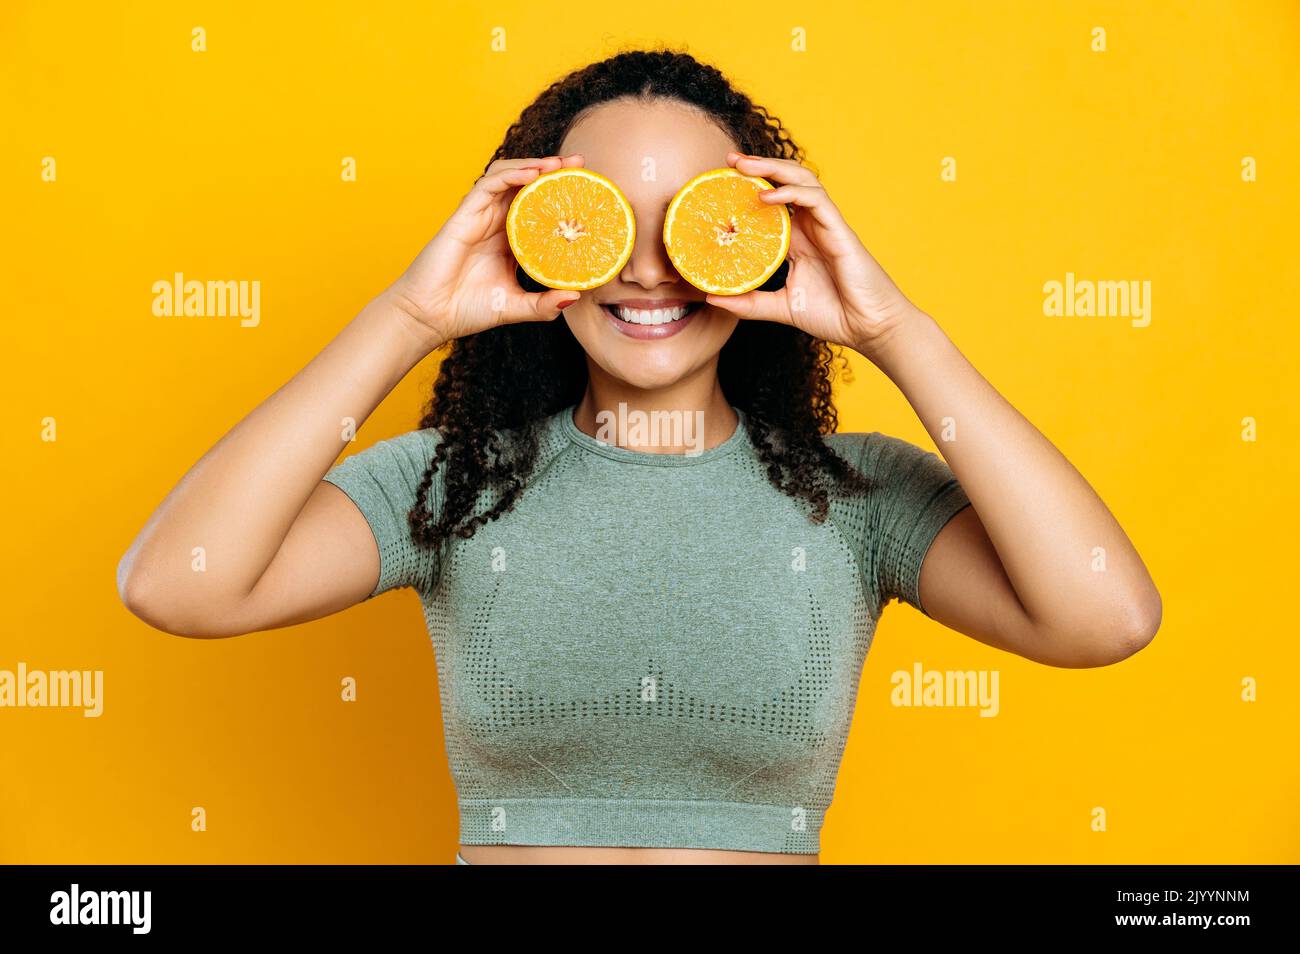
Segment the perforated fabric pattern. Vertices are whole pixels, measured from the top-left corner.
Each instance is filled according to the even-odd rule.
[[[403,435],[355,455],[331,473],[371,523],[384,558],[378,592],[401,584],[419,588],[437,663],[447,753],[457,791],[462,843],[690,847],[795,853],[816,853],[852,718],[861,673],[884,602],[898,597],[917,607],[920,564],[935,533],[967,501],[940,457],[881,434],[834,435],[826,440],[874,481],[871,493],[832,504],[831,520],[814,525],[801,504],[772,487],[742,422],[733,438],[691,459],[611,448],[576,430],[570,408],[545,421],[535,472],[513,511],[451,545],[434,573],[398,537],[436,435]]]
[[[434,551],[418,547],[412,538],[407,515],[415,503],[416,492],[440,439],[436,429],[428,428],[410,432],[378,442],[361,452],[351,455],[330,469],[322,479],[340,488],[352,499],[367,521],[375,538],[380,558],[380,572],[377,582],[368,599],[394,588],[410,587],[427,592],[439,573],[439,561]],[[438,513],[441,507],[443,485],[441,479],[434,479],[427,500],[431,512]]]
[[[875,488],[867,495],[831,506],[833,516],[850,539],[869,581],[877,610],[895,598],[925,613],[920,598],[920,572],[930,545],[946,523],[969,503],[969,498],[941,456],[895,437],[873,432],[836,435],[828,439],[838,452],[870,477]]]

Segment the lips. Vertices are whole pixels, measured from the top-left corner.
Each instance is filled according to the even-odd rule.
[[[677,333],[689,324],[705,303],[701,301],[690,301],[679,299],[630,299],[616,302],[599,303],[613,326],[627,336],[640,339],[661,339]]]
[[[632,305],[627,302],[601,304],[607,311],[617,319],[636,325],[656,325],[665,324],[683,319],[704,303],[701,302],[683,302],[679,304],[649,303],[642,305]]]

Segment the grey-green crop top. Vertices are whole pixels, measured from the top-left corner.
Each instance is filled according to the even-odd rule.
[[[935,535],[969,500],[941,456],[880,433],[839,433],[823,439],[876,484],[866,495],[832,501],[830,520],[814,524],[805,505],[770,485],[743,419],[730,439],[695,456],[647,453],[602,443],[575,427],[571,407],[546,419],[536,467],[514,510],[454,543],[437,559],[411,541],[406,517],[439,436],[435,429],[415,430],[378,443],[341,461],[324,477],[353,499],[376,536],[382,569],[371,597],[400,586],[418,591],[435,653],[448,759],[457,793],[461,844],[672,847],[817,854],[854,708],[861,670],[883,605],[895,598],[917,607],[921,563]],[[441,500],[441,466],[428,501],[435,511]]]

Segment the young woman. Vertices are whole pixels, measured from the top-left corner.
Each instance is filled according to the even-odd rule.
[[[473,188],[411,266],[293,378],[222,437],[165,499],[120,562],[119,587],[127,607],[163,631],[194,637],[234,636],[314,620],[399,586],[418,590],[436,654],[448,754],[459,798],[461,862],[816,862],[862,665],[884,605],[895,598],[973,639],[1051,666],[1088,667],[1117,663],[1150,642],[1160,622],[1160,596],[1125,532],[1074,467],[969,364],[933,318],[908,301],[864,247],[781,124],[688,54],[626,52],[564,77],[526,108]],[[502,227],[513,192],[545,171],[581,164],[610,176],[629,197],[639,226],[635,253],[616,279],[587,293],[522,290]],[[727,164],[776,184],[763,200],[791,208],[794,232],[785,286],[728,298],[702,294],[673,272],[660,237],[665,204],[696,173]],[[832,344],[864,354],[902,390],[944,457],[878,432],[838,434],[831,395]],[[332,464],[346,445],[345,421],[363,422],[411,367],[449,344],[422,426]],[[607,432],[601,424],[643,412],[702,422],[702,433]],[[208,552],[206,573],[189,570],[194,545]]]

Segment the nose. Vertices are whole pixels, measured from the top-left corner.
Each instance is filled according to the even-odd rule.
[[[667,284],[677,284],[681,279],[673,266],[662,241],[663,216],[637,211],[637,233],[632,254],[619,275],[619,280],[626,284],[636,284],[648,290]]]

